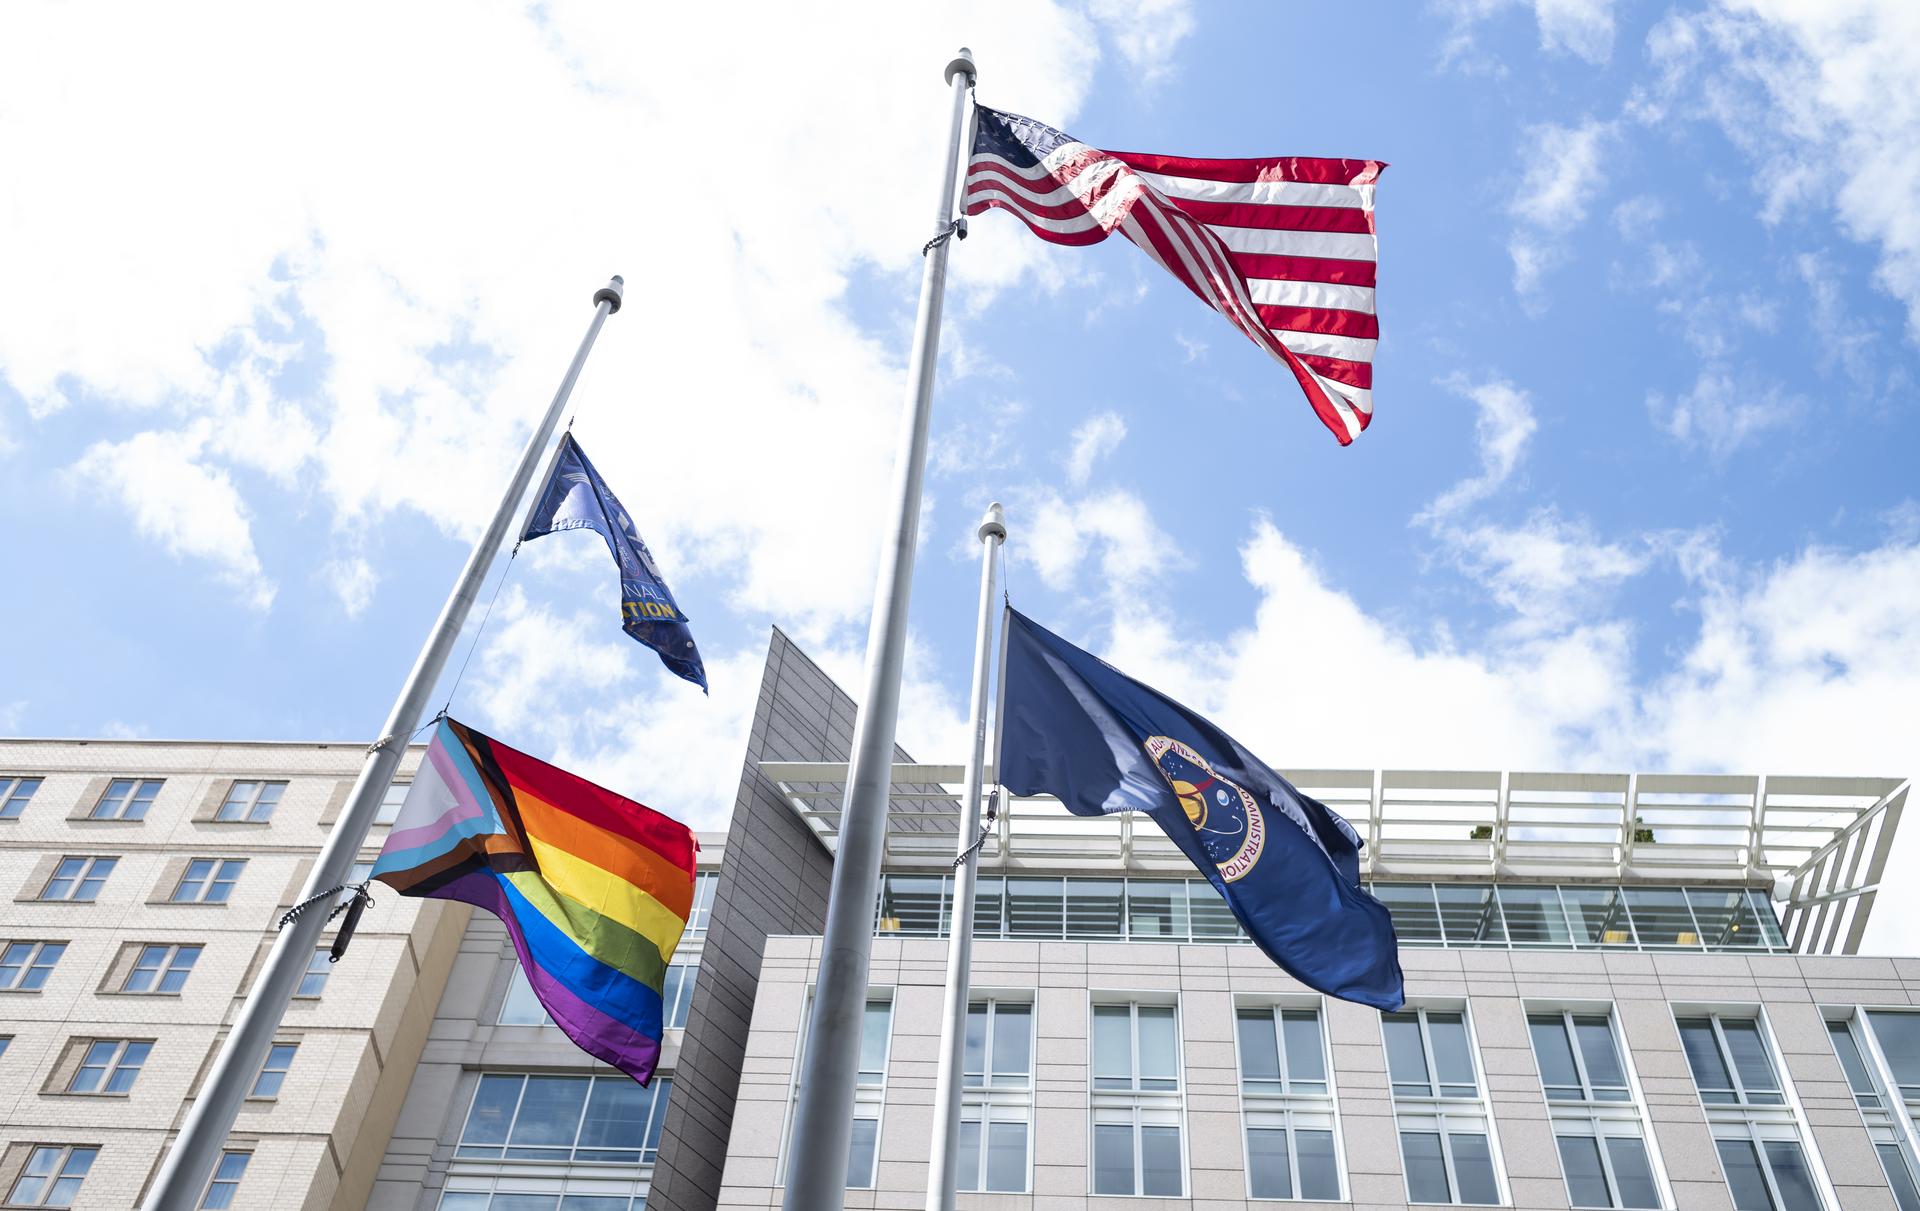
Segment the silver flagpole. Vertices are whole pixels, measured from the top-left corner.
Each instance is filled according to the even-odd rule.
[[[941,176],[934,239],[927,250],[908,374],[910,395],[903,419],[895,471],[895,520],[882,546],[867,653],[865,692],[859,703],[818,973],[791,1139],[784,1202],[785,1211],[834,1211],[843,1208],[858,1063],[881,859],[884,849],[901,676],[948,252],[954,229],[957,169],[968,126],[968,91],[976,76],[970,52],[964,48],[944,69],[952,93],[950,141]]]
[[[937,1073],[926,1211],[954,1211],[958,1176],[957,1163],[963,1076],[962,1067],[968,1009],[977,871],[989,685],[992,669],[996,558],[1006,536],[1002,506],[993,502],[977,530],[983,546],[980,595],[971,691],[970,724],[971,746],[965,769],[960,813],[941,1048]]]
[[[551,403],[525,447],[487,529],[475,545],[421,651],[375,744],[371,746],[340,818],[329,835],[296,902],[301,904],[345,882],[413,730],[418,724],[487,573],[508,532],[511,522],[605,319],[622,305],[623,281],[616,275],[594,295],[595,314]],[[259,1070],[293,993],[327,924],[327,914],[317,909],[301,914],[280,930],[265,964],[243,1004],[142,1205],[144,1211],[189,1211],[198,1206],[240,1107]]]

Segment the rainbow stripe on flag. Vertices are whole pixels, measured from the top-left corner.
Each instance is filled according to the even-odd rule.
[[[505,923],[531,987],[556,1024],[585,1051],[648,1084],[661,1049],[663,977],[692,909],[697,842],[687,826],[443,717],[373,869],[373,877],[405,895],[458,900],[490,911]]]

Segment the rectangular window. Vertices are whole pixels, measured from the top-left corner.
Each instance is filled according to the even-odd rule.
[[[552,1019],[536,996],[523,969],[516,962],[497,1021],[501,1025],[550,1026],[554,1024]]]
[[[1506,931],[1498,900],[1491,886],[1440,884],[1435,888],[1446,942],[1448,946],[1501,945],[1506,944]]]
[[[233,1206],[239,1185],[250,1159],[250,1153],[229,1151],[221,1155],[213,1175],[199,1205],[205,1211],[225,1211]]]
[[[1235,1012],[1245,1130],[1249,1192],[1253,1198],[1340,1200],[1341,1183],[1335,1141],[1335,1112],[1328,1079],[1328,1065],[1319,1010],[1311,1008],[1241,1007]]]
[[[13,1207],[66,1208],[72,1207],[84,1179],[97,1156],[98,1148],[54,1145],[34,1146],[21,1173],[9,1192],[6,1205]]]
[[[213,818],[220,822],[244,822],[263,823],[268,821],[288,784],[284,781],[235,781]],[[228,1154],[243,1157],[247,1154]]]
[[[296,989],[295,996],[304,997],[319,997],[323,992],[332,968],[330,947],[320,947],[314,951]]]
[[[1715,1142],[1715,1146],[1737,1211],[1823,1211],[1811,1169],[1802,1147],[1802,1125],[1788,1102],[1760,1018],[1741,1015],[1704,1013],[1676,1015],[1683,1048]]]
[[[942,876],[889,875],[883,880],[877,932],[883,934],[931,937],[943,935],[946,881]]]
[[[719,877],[718,872],[708,872],[696,873],[693,900],[685,931],[685,938],[702,937],[709,927],[712,907]]]
[[[1181,1136],[1182,1109],[1177,1011],[1173,1006],[1132,1003],[1095,1004],[1092,1008],[1092,1102],[1094,1157],[1091,1193],[1180,1197],[1184,1191],[1185,1168]]]
[[[1899,1211],[1920,1211],[1920,1182],[1898,1116],[1903,1112],[1912,1117],[1920,1107],[1920,1088],[1904,1088],[1893,1082],[1910,1080],[1915,1076],[1912,1026],[1920,1023],[1920,1015],[1886,1011],[1856,1013],[1851,1020],[1829,1020],[1826,1025],[1850,1088],[1882,1166]]]
[[[91,809],[88,818],[94,820],[142,821],[163,783],[158,779],[113,779],[100,799]]]
[[[120,1094],[131,1090],[151,1049],[151,1040],[93,1040],[87,1043],[79,1065],[69,1081],[65,1092],[80,1094]]]
[[[8,943],[0,951],[0,991],[36,991],[43,987],[65,949],[65,942],[20,941]]]
[[[1631,1088],[1610,1014],[1597,1012],[1537,1011],[1528,1014],[1529,1031],[1546,1095],[1571,1204],[1574,1208],[1658,1208],[1662,1204],[1646,1143],[1646,1123]]]
[[[1127,928],[1129,937],[1140,940],[1163,939],[1185,941],[1190,935],[1187,881],[1127,880],[1126,887],[1128,913]]]
[[[69,856],[61,858],[38,898],[43,901],[93,902],[117,863],[117,858],[98,856]]]
[[[273,1043],[248,1096],[255,1098],[277,1098],[297,1050],[297,1043]]]
[[[128,993],[161,994],[180,992],[203,949],[198,944],[151,944],[142,946],[119,991]]]
[[[411,787],[411,781],[401,782],[397,781],[389,784],[378,807],[373,821],[373,825],[391,825],[397,818]]]
[[[222,904],[227,902],[246,863],[245,859],[194,858],[190,860],[170,898],[170,903],[199,903]]]
[[[866,1002],[862,1023],[854,1112],[849,1150],[847,1185],[849,1189],[873,1187],[881,1111],[883,1107],[891,1031],[892,1000],[873,997]],[[797,1103],[805,1060],[806,1043],[804,1036],[796,1059],[789,1101],[787,1130],[790,1143],[794,1107]],[[782,1150],[781,1169],[783,1182],[788,1150]]]
[[[1571,934],[1556,889],[1552,887],[1501,885],[1497,889],[1509,940],[1516,946],[1565,947],[1571,945]]]
[[[18,819],[43,782],[43,778],[19,776],[0,776],[0,819]]]
[[[1420,1008],[1382,1015],[1385,1046],[1409,1197],[1412,1202],[1490,1205],[1501,1201],[1490,1145],[1490,1114],[1482,1095],[1469,1025],[1463,1011]],[[1516,929],[1513,908],[1500,889],[1508,928]]]
[[[625,1076],[567,1076],[487,1073],[481,1076],[455,1156],[474,1160],[624,1164],[651,1164],[655,1160],[673,1078],[657,1077],[647,1089]]]
[[[963,1043],[963,1083],[960,1144],[956,1162],[959,1190],[1022,1193],[1027,1192],[1032,1109],[1033,1016],[1031,1003],[987,999],[969,1004]]]
[[[663,1023],[665,1028],[683,1029],[687,1023],[698,970],[697,963],[681,963],[675,962],[666,967],[662,991]]]

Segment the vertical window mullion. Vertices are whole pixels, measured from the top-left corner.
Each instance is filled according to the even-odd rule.
[[[1275,1006],[1269,1013],[1270,1023],[1275,1037],[1280,1083],[1280,1088],[1284,1093],[1291,1094],[1291,1073],[1286,1051],[1286,1044],[1283,1025],[1283,1012]]]
[[[1786,1206],[1773,1172],[1771,1157],[1765,1145],[1765,1140],[1753,1135],[1750,1123],[1749,1131],[1754,1149],[1759,1162],[1759,1168],[1773,1206],[1777,1208]]]
[[[1733,1083],[1733,1089],[1740,1105],[1747,1105],[1749,1101],[1743,1079],[1724,1032],[1719,1014],[1715,1013],[1707,1016],[1723,1061]]]
[[[1612,1165],[1610,1150],[1606,1145],[1606,1137],[1602,1132],[1599,1119],[1596,1115],[1589,1122],[1602,1169],[1603,1181],[1607,1188],[1610,1207],[1622,1207],[1623,1201],[1618,1180]]]
[[[1562,1011],[1562,1020],[1568,1043],[1582,1091],[1583,1100],[1590,1103],[1595,1101],[1592,1083],[1586,1068],[1579,1038],[1572,1011]]]
[[[1437,1063],[1429,1030],[1428,1013],[1425,1007],[1417,1010],[1417,1020],[1422,1038],[1424,1058],[1427,1074],[1428,1096],[1435,1097],[1440,1096],[1440,1086],[1437,1073]]]
[[[1448,1188],[1448,1203],[1458,1203],[1460,1198],[1460,1187],[1454,1163],[1450,1128],[1452,1119],[1444,1111],[1437,1115],[1441,1157]],[[1421,1014],[1424,1020],[1424,1009]]]

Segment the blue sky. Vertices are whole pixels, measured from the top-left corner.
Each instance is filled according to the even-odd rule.
[[[769,11],[751,39],[678,15],[555,2],[310,27],[242,4],[195,27],[137,7],[105,23],[50,5],[9,9],[0,41],[0,130],[15,167],[0,191],[0,472],[12,590],[0,599],[0,729],[18,734],[362,738],[375,730],[527,427],[551,391],[609,271],[631,283],[576,394],[577,433],[652,543],[705,651],[715,694],[705,700],[618,633],[612,568],[590,536],[546,538],[518,559],[453,707],[462,717],[708,827],[724,820],[769,625],[781,625],[855,689],[945,99],[938,69],[962,40],[978,53],[983,101],[1055,124],[1094,146],[1194,155],[1332,154],[1390,161],[1378,195],[1381,328],[1372,429],[1341,450],[1279,369],[1125,243],[1055,250],[992,213],[955,249],[901,740],[923,757],[958,757],[975,582],[972,527],[988,499],[1008,504],[1010,588],[1022,609],[1209,712],[1276,764],[1911,774],[1920,665],[1920,509],[1911,477],[1920,305],[1920,18],[1898,0],[1456,1],[1388,8],[1092,0],[1089,4],[878,6],[834,29]]]

